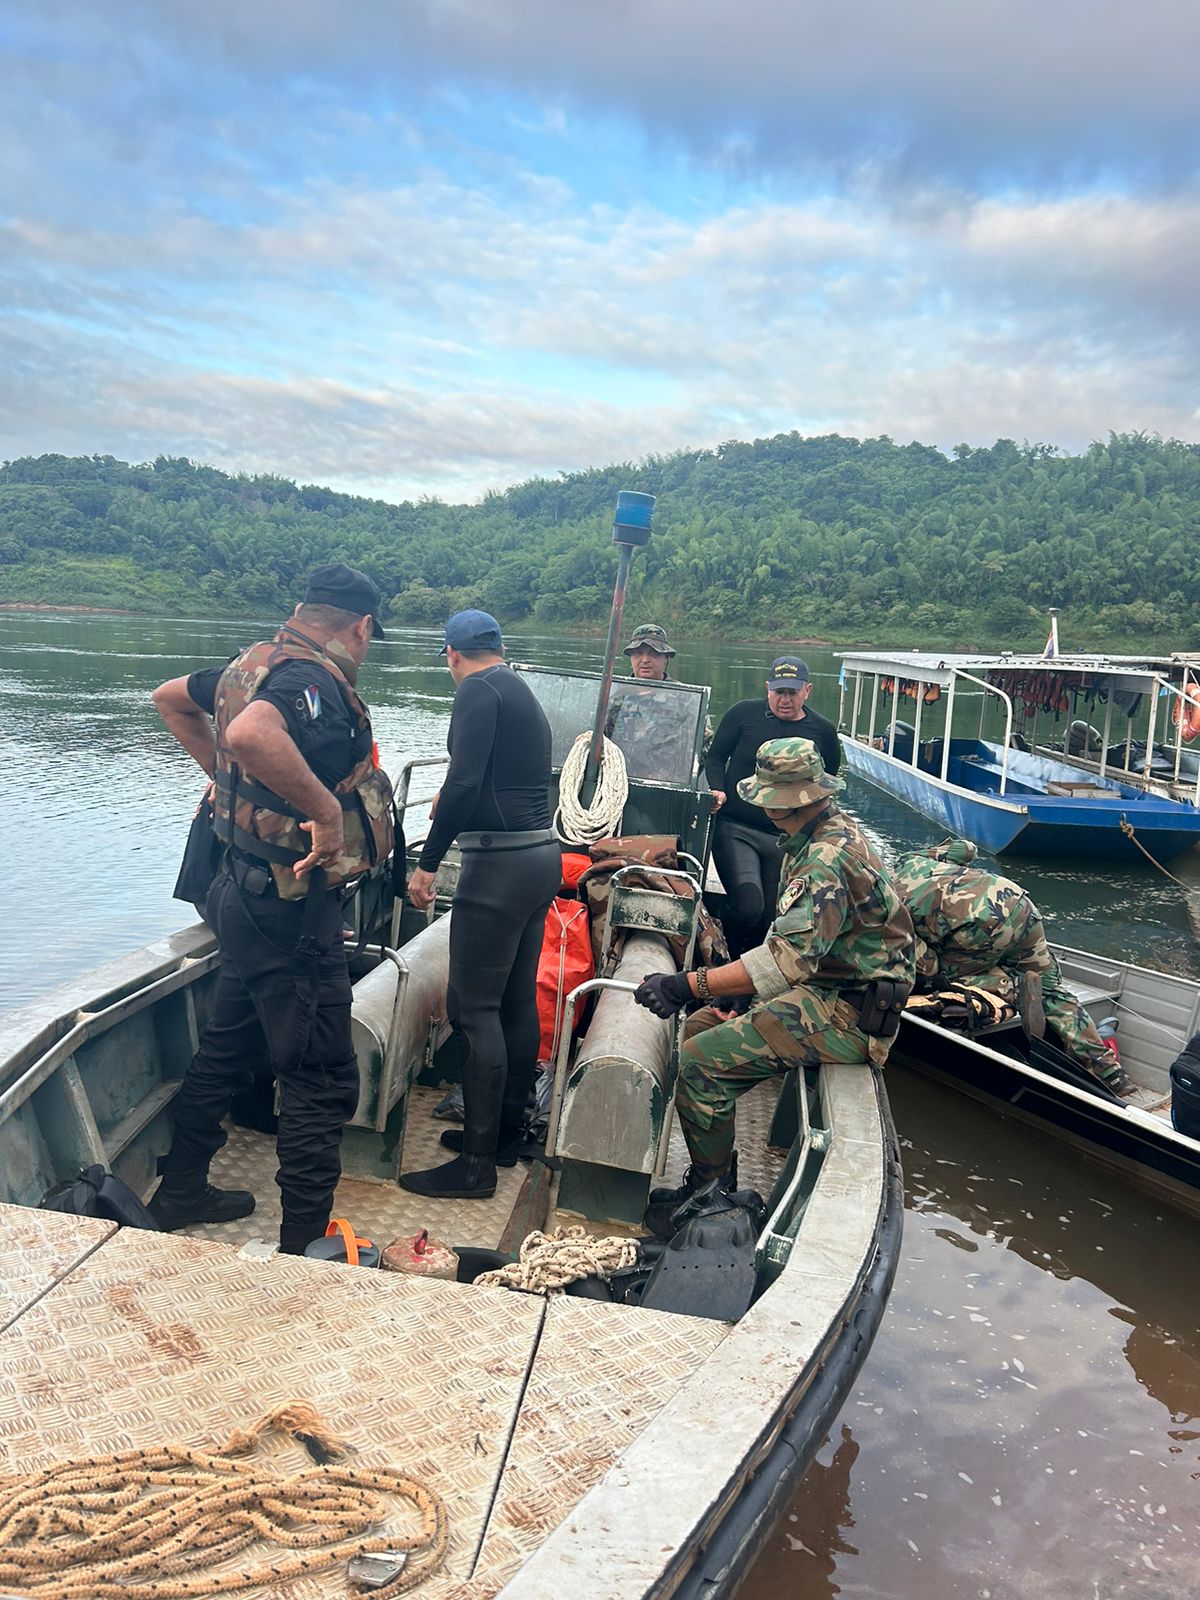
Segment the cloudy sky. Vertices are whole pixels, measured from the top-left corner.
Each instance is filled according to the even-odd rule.
[[[41,0],[37,7],[0,0],[0,453],[185,454],[232,471],[268,471],[376,496],[465,499],[528,477],[792,429],[978,445],[1004,435],[1077,449],[1117,428],[1200,439],[1200,180],[1198,0],[564,0]]]

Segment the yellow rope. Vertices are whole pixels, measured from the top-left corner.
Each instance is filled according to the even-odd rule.
[[[392,1468],[351,1470],[335,1463],[353,1448],[330,1431],[318,1413],[306,1402],[291,1402],[210,1452],[169,1444],[68,1461],[22,1477],[0,1478],[0,1590],[24,1600],[183,1600],[284,1583],[298,1576],[328,1570],[355,1556],[386,1551],[405,1551],[410,1560],[396,1580],[369,1593],[382,1600],[413,1587],[443,1563],[449,1539],[445,1503],[432,1490]],[[274,1430],[290,1434],[319,1462],[287,1477],[229,1458],[252,1451],[263,1433]],[[421,1516],[420,1531],[409,1535],[371,1534],[389,1515],[388,1499],[408,1500]],[[261,1540],[279,1549],[224,1573],[209,1570]]]
[[[567,1284],[589,1276],[609,1277],[614,1272],[634,1265],[639,1257],[637,1240],[615,1236],[597,1239],[589,1236],[584,1228],[576,1226],[568,1229],[559,1228],[551,1235],[532,1231],[521,1244],[518,1261],[479,1276],[475,1281],[478,1286],[509,1287],[526,1292],[547,1294],[561,1292]]]
[[[1188,887],[1170,873],[1141,843],[1137,837],[1133,826],[1126,818],[1121,818],[1119,822],[1120,830],[1150,862],[1154,866],[1166,877],[1187,893],[1191,892]]]
[[[1183,882],[1172,874],[1146,850],[1136,836],[1133,825],[1123,818],[1119,822],[1120,830],[1162,874],[1183,891],[1185,898],[1185,906],[1194,937],[1200,942],[1200,892]]]

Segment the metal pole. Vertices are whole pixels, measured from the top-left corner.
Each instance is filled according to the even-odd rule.
[[[953,672],[951,676],[947,692],[942,758],[940,776],[942,782],[946,782],[951,752],[952,730],[957,672]]]
[[[917,695],[915,703],[913,748],[911,763],[915,770],[919,765],[919,749],[922,720],[924,684],[918,678],[917,683]]]
[[[602,757],[604,732],[615,665],[615,658],[625,603],[627,584],[632,556],[632,547],[622,544],[620,548],[617,574],[606,649],[606,654],[581,797],[584,805],[590,804],[599,776]]]
[[[1111,735],[1112,712],[1113,706],[1111,688],[1106,699],[1104,726],[1102,736],[1102,749],[1099,767],[1099,774],[1102,779],[1106,776],[1108,759],[1109,742]]]
[[[594,797],[603,757],[604,732],[633,549],[649,542],[655,496],[635,491],[619,491],[613,529],[613,540],[619,545],[619,556],[604,666],[589,750],[580,796],[583,806],[589,805]]]

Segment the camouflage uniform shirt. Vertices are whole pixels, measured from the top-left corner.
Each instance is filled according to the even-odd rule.
[[[932,853],[916,852],[899,859],[893,873],[909,910],[918,937],[917,972],[922,977],[934,977],[941,967],[966,962],[981,972],[1009,953],[1014,921],[1024,923],[1026,910],[1036,911],[1025,892],[1015,881],[972,864],[973,848],[953,856],[939,848]]]
[[[877,979],[887,978],[910,984],[914,977],[914,935],[912,921],[881,860],[863,835],[857,822],[833,802],[813,823],[781,843],[784,857],[776,916],[763,945],[741,956],[760,1000],[768,1000],[804,984],[832,991],[860,988]]]

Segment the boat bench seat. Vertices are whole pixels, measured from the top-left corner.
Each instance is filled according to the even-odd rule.
[[[354,985],[350,1027],[360,1072],[360,1101],[350,1124],[380,1131],[418,1073],[450,1034],[446,1013],[446,978],[449,956],[450,918],[444,915],[429,923],[398,952],[394,952]]]
[[[962,787],[985,793],[998,793],[1004,770],[1000,762],[980,759],[973,756],[968,758],[957,758],[951,762],[947,778]],[[1017,778],[1008,770],[1005,790],[1006,795],[1037,794],[1043,792],[1036,787]],[[991,788],[987,779],[995,785]]]
[[[1114,983],[1107,986],[1090,984],[1081,981],[1064,978],[1065,986],[1085,1009],[1103,1003],[1117,1002],[1119,991]]]

